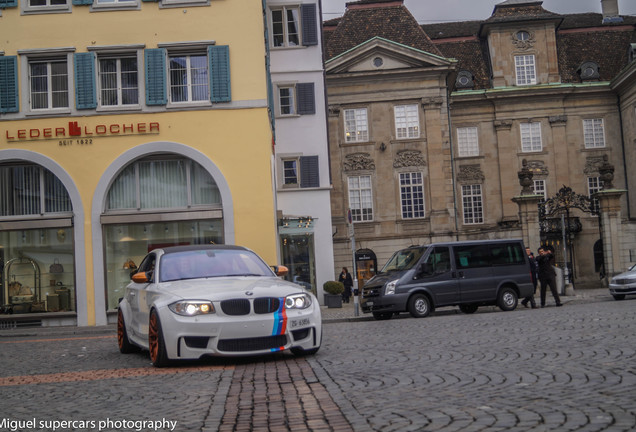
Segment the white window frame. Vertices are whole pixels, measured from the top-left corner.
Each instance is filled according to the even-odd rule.
[[[281,158],[281,179],[283,188],[300,188],[300,162],[299,157],[295,157],[285,157]],[[286,165],[289,163],[293,164],[295,172],[295,182],[291,182],[287,183],[288,176],[287,175],[287,171],[288,167]]]
[[[541,126],[541,122],[533,122],[529,123],[520,123],[521,149],[523,153],[536,152],[540,152],[543,150],[542,145]]]
[[[278,96],[277,100],[278,104],[278,115],[282,117],[294,116],[298,116],[297,103],[296,88],[295,84],[281,84],[277,86],[278,92]],[[283,97],[281,93],[284,90],[288,90],[290,94],[286,97],[291,100],[283,105]],[[289,107],[289,112],[285,113],[283,111],[283,107]]]
[[[516,85],[520,86],[529,85],[533,85],[537,84],[536,69],[536,63],[534,55],[518,55],[514,57],[515,65]]]
[[[425,218],[426,214],[425,209],[424,182],[422,172],[410,172],[408,173],[399,173],[400,189],[400,199],[402,219],[410,219]]]
[[[602,118],[597,118],[593,119],[583,119],[583,124],[584,138],[585,148],[588,149],[603,148],[607,145],[605,143],[604,126],[604,122]]]
[[[395,131],[396,135],[396,139],[416,139],[420,137],[419,108],[417,104],[411,104],[407,105],[398,105],[394,107]]]
[[[269,12],[271,35],[270,41],[272,49],[291,48],[302,48],[301,10],[300,5],[294,5],[292,6],[288,6],[272,7]],[[281,12],[282,16],[282,33],[283,43],[280,45],[276,45],[275,39],[277,35],[273,33],[275,29],[274,20],[274,12]],[[295,12],[296,35],[297,43],[290,41],[288,11]]]
[[[98,54],[97,59],[97,77],[98,109],[116,110],[135,109],[139,109],[141,105],[143,73],[140,69],[140,61],[138,52],[126,54]],[[121,59],[135,59],[137,67],[136,71],[137,77],[137,103],[131,104],[123,104],[123,97]],[[102,81],[102,62],[107,60],[116,60],[116,77],[117,83],[115,89],[117,93],[117,105],[108,105],[104,104]]]
[[[140,9],[141,5],[141,0],[94,0],[90,10],[106,10],[129,9]]]
[[[30,0],[25,0],[21,1],[20,0],[21,10],[24,15],[31,14],[58,13],[70,12],[72,0],[65,0],[64,4],[58,4],[52,5],[51,2],[53,0],[46,0],[46,5],[30,5]]]
[[[180,51],[176,51],[168,49],[167,56],[167,69],[166,67],[167,77],[168,105],[173,107],[177,106],[181,107],[185,105],[192,106],[211,105],[210,96],[210,80],[209,59],[206,50]],[[186,92],[187,99],[180,101],[173,101],[173,87],[182,87],[179,85],[173,85],[172,78],[173,69],[171,68],[172,58],[186,58],[186,65],[184,69],[187,77]],[[204,66],[207,76],[205,80],[205,85],[200,87],[206,87],[206,95],[201,99],[193,100],[193,90],[192,73],[195,69],[192,65],[192,57],[201,57],[205,59]]]
[[[603,183],[600,177],[587,177],[587,181],[588,195],[591,201],[591,207],[593,215],[598,215],[600,210],[600,204],[598,200],[591,197],[593,194],[602,190],[603,188]]]
[[[547,199],[547,192],[546,187],[545,180],[541,179],[537,179],[533,180],[533,191],[535,195],[540,195],[543,197],[543,201]]]
[[[68,56],[59,56],[48,58],[40,58],[36,57],[28,59],[28,78],[27,82],[29,107],[30,112],[35,113],[45,113],[66,112],[70,111],[74,93],[72,90],[73,74],[72,62],[70,62]],[[43,108],[42,107],[36,108],[33,105],[32,66],[35,64],[46,64],[47,71],[46,74],[46,92],[47,106]],[[65,106],[53,107],[53,98],[54,94],[52,74],[51,68],[53,63],[66,63],[66,96],[67,102]],[[65,91],[59,91],[61,94]]]
[[[368,142],[369,138],[368,123],[368,117],[367,108],[357,108],[353,109],[348,109],[344,110],[344,130],[345,140],[347,143],[356,142]]]
[[[470,157],[479,156],[479,150],[478,127],[457,127],[458,157]]]
[[[354,223],[359,222],[368,222],[373,221],[373,194],[372,179],[370,175],[362,175],[360,176],[353,176],[349,177],[347,182],[348,186],[349,206],[352,216],[352,220]]]
[[[471,184],[469,185],[462,185],[462,205],[463,221],[464,225],[484,224],[484,208],[482,188],[482,184]]]

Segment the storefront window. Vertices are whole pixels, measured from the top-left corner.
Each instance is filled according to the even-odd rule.
[[[309,289],[316,293],[315,257],[314,256],[314,242],[313,233],[284,234],[282,232],[280,236],[281,242],[282,260],[282,264],[288,268],[289,272],[285,277],[286,280],[292,281]]]
[[[154,249],[168,246],[198,244],[223,244],[223,224],[221,220],[199,221],[156,223],[128,224],[108,225],[104,227],[104,237],[106,252],[106,278],[108,310],[116,309],[119,301],[123,296],[125,288],[130,282],[131,276],[147,253]]]
[[[0,313],[9,314],[75,311],[75,273],[73,243],[73,231],[71,227],[63,228],[29,229],[5,231],[0,232],[0,279],[2,285]]]

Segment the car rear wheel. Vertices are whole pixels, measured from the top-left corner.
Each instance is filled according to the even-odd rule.
[[[614,299],[617,300],[623,300],[625,299],[625,295],[623,294],[613,294]]]
[[[508,287],[504,287],[499,294],[498,301],[498,305],[502,311],[510,311],[514,310],[517,306],[518,302],[518,297],[514,289]]]
[[[374,319],[379,320],[390,320],[393,315],[393,313],[391,312],[373,312],[373,315]]]
[[[149,320],[149,349],[151,362],[156,367],[162,367],[168,365],[168,361],[159,316],[154,308],[151,312]]]
[[[138,347],[132,344],[129,340],[126,329],[123,314],[120,308],[118,311],[117,328],[117,335],[119,350],[122,353],[126,354],[134,352],[139,351]]]
[[[477,311],[478,307],[477,305],[473,304],[463,304],[459,306],[460,311],[466,314],[471,314]]]
[[[413,317],[417,318],[421,318],[425,317],[429,315],[431,310],[430,300],[423,294],[414,294],[410,299],[408,304],[408,308],[409,312]]]

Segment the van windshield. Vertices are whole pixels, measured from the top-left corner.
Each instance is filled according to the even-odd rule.
[[[385,273],[395,271],[399,271],[408,270],[414,267],[428,247],[415,247],[398,251],[393,255],[382,269],[380,273]]]

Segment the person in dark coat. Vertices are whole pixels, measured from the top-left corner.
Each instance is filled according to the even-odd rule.
[[[537,307],[534,297],[536,290],[538,282],[537,272],[538,268],[537,262],[530,248],[526,246],[526,252],[528,256],[530,267],[531,277],[534,289],[533,293],[527,297],[521,302],[523,306],[527,308],[529,302],[533,309]]]
[[[351,275],[346,267],[343,267],[340,275],[338,280],[344,284],[344,290],[342,294],[342,299],[344,303],[349,303],[352,291],[353,285],[353,280]]]
[[[551,250],[542,247],[538,249],[539,255],[536,259],[538,266],[538,277],[541,284],[541,289],[540,293],[541,297],[541,308],[545,307],[547,286],[549,286],[557,307],[562,306],[556,287],[556,274],[553,267],[554,263],[554,257]]]

